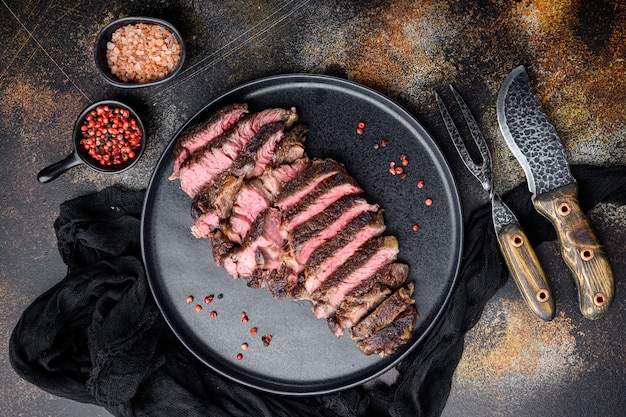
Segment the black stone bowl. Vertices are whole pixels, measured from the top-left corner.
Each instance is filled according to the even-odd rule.
[[[136,164],[144,152],[147,140],[145,130],[142,122],[135,111],[127,105],[117,101],[111,100],[104,100],[92,104],[84,109],[76,121],[73,133],[73,152],[64,159],[46,167],[38,173],[38,180],[42,183],[46,183],[53,180],[72,167],[82,164],[99,173],[108,174],[115,174],[120,173],[129,169]],[[106,106],[113,107],[118,107],[129,111],[130,117],[135,119],[141,132],[141,141],[140,146],[135,152],[135,157],[117,165],[101,165],[97,160],[93,158],[80,142],[83,137],[81,127],[86,118],[90,112],[100,106]]]
[[[132,88],[152,86],[163,83],[173,78],[179,73],[183,66],[186,55],[186,48],[181,35],[177,29],[170,23],[157,18],[147,17],[126,17],[114,21],[107,25],[99,32],[94,45],[94,54],[96,66],[101,74],[107,82],[117,87],[124,88]],[[128,25],[141,23],[158,25],[166,28],[174,35],[180,44],[181,54],[178,66],[163,78],[154,81],[144,82],[137,82],[123,81],[112,73],[107,61],[107,44],[111,39],[113,33],[121,27]]]

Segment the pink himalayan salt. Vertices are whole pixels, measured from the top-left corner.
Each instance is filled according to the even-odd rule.
[[[111,41],[107,43],[107,61],[112,73],[124,82],[147,82],[160,80],[175,70],[180,63],[181,55],[181,47],[175,36],[167,29],[159,25],[153,24],[140,23],[123,26],[117,29],[112,35]]]

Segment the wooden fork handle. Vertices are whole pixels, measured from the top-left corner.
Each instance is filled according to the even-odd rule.
[[[502,227],[497,236],[501,251],[510,272],[523,298],[531,311],[539,318],[545,321],[551,321],[555,315],[555,303],[551,288],[534,250],[527,238],[519,223],[511,223]]]

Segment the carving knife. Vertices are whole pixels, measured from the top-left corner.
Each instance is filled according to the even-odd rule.
[[[556,230],[563,258],[574,276],[578,291],[579,306],[583,315],[590,319],[597,319],[606,313],[612,304],[615,288],[613,273],[607,254],[599,242],[578,202],[578,189],[576,181],[571,173],[562,144],[555,129],[541,107],[533,92],[529,77],[524,67],[520,65],[508,75],[501,88],[497,100],[497,113],[500,129],[509,147],[523,168],[526,175],[528,187],[532,194],[532,202],[537,211],[549,220]]]

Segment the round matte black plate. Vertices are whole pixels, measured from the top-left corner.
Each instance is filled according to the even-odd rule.
[[[210,103],[183,126],[176,136],[188,126],[229,103],[248,103],[251,112],[271,107],[296,107],[300,117],[298,122],[310,127],[305,144],[310,157],[331,157],[343,163],[365,191],[370,201],[380,204],[383,209],[388,234],[397,236],[400,248],[399,260],[410,266],[410,279],[415,282],[415,298],[419,316],[411,340],[392,356],[363,355],[347,334],[338,339],[331,333],[325,321],[314,319],[310,302],[274,299],[267,290],[248,288],[244,279],[236,280],[214,264],[208,239],[196,239],[190,232],[190,198],[180,190],[179,182],[167,180],[173,168],[173,138],[155,169],[146,197],[142,222],[142,248],[150,285],[157,303],[173,331],[187,348],[210,368],[243,384],[276,393],[299,395],[326,393],[361,384],[388,370],[419,344],[441,315],[452,291],[460,263],[462,243],[462,215],[457,189],[446,161],[431,137],[413,117],[393,102],[375,91],[351,82],[327,76],[294,74],[265,78],[240,86]],[[401,154],[407,155],[406,177],[389,173],[390,161],[401,167]],[[362,134],[357,133],[358,122],[366,123]],[[273,336],[268,346],[261,338],[266,335]],[[203,299],[211,294],[213,298],[209,305]],[[245,324],[241,319],[242,312],[249,318]],[[252,327],[259,329],[256,335],[250,333]]]

